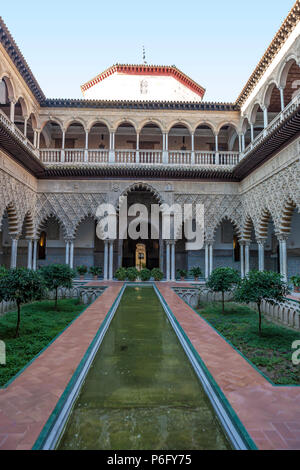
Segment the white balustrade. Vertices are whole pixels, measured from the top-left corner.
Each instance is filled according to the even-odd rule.
[[[281,123],[289,117],[297,108],[300,104],[300,93],[298,93],[285,108],[282,112],[281,112],[270,122],[266,128],[262,130],[250,144],[246,147],[244,154],[244,158],[248,154],[262,142],[267,136],[271,134],[279,127]]]
[[[148,150],[140,150],[139,153],[140,163],[157,164],[163,163],[162,162],[162,151]]]
[[[40,152],[40,158],[43,163],[57,163],[61,162],[61,150],[59,149],[41,149]]]
[[[215,164],[215,156],[216,152],[208,151],[195,151],[195,164],[204,165],[210,165]]]
[[[23,133],[15,124],[11,122],[4,112],[0,109],[0,122],[6,126],[14,135],[19,141],[23,143],[23,145],[27,146],[30,151],[34,153],[35,156],[39,157],[39,153],[37,149]]]
[[[238,162],[239,164],[239,152],[229,151],[228,152],[222,151],[223,152],[219,152],[219,165],[224,165],[235,166]]]
[[[91,163],[107,163],[108,161],[109,156],[109,152],[108,150],[96,149],[92,149],[88,150],[88,162]]]
[[[187,151],[169,151],[169,164],[191,164],[191,152]]]
[[[136,161],[136,151],[132,150],[115,150],[115,162],[118,163],[135,163]]]
[[[69,150],[71,149],[66,149],[65,151],[64,149],[65,158],[65,162],[68,163],[79,163],[84,162],[84,156],[85,152],[83,149],[79,150],[75,149]]]

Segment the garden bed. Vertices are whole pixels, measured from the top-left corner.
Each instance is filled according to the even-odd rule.
[[[295,385],[300,385],[300,365],[292,365],[292,343],[296,340],[300,340],[300,334],[282,326],[276,325],[264,319],[262,325],[262,335],[258,334],[258,313],[247,307],[232,303],[227,303],[225,307],[225,314],[222,314],[222,307],[220,303],[210,303],[201,305],[197,311],[204,318],[254,365],[270,379],[274,384]]]
[[[17,320],[17,312],[11,312],[0,318],[0,339],[5,342],[6,348],[6,365],[0,365],[0,387],[2,387],[20,371],[25,366],[78,316],[86,307],[79,303],[77,299],[65,299],[58,302],[58,311],[54,310],[54,302],[48,300],[36,302],[23,306],[21,314],[20,334],[18,338],[14,338]]]

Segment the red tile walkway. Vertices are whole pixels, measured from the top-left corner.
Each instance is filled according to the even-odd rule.
[[[20,375],[5,389],[0,389],[0,449],[19,450],[31,449],[54,408],[105,317],[113,303],[123,284],[118,282],[110,283],[104,283],[109,286],[104,292],[85,312]]]
[[[195,348],[227,398],[259,449],[268,450],[300,449],[300,387],[279,387],[273,386],[258,372],[213,329],[190,308],[171,288],[175,284],[157,283],[158,288]]]

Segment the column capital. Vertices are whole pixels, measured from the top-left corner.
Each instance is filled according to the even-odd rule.
[[[164,240],[167,245],[173,245],[173,244],[175,245],[177,240],[175,239],[168,239]]]
[[[288,240],[290,234],[282,233],[277,233],[279,232],[275,233],[276,237],[277,237],[278,241],[282,242],[283,241],[287,241],[287,238]]]
[[[10,234],[11,239],[14,240],[19,240],[20,236],[20,234]]]
[[[250,246],[251,242],[251,240],[247,239],[241,239],[240,241],[239,239],[239,244],[245,246]]]
[[[75,238],[71,237],[67,237],[64,239],[65,243],[70,243],[74,242]]]
[[[266,238],[260,238],[256,239],[257,244],[260,245],[264,246],[266,244],[267,240]]]

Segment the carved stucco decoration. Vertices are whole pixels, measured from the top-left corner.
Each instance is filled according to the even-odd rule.
[[[0,230],[2,226],[4,212],[9,206],[14,208],[17,217],[16,226],[16,233],[21,234],[23,222],[26,214],[30,213],[33,219],[34,217],[36,202],[36,193],[28,187],[6,173],[7,172],[0,171]]]
[[[81,193],[83,194],[73,193],[65,193],[61,194],[57,193],[43,193],[38,195],[37,202],[37,210],[36,231],[39,232],[43,224],[49,217],[54,216],[62,226],[65,238],[75,238],[77,228],[81,221],[88,217],[96,218],[96,212],[99,205],[107,201],[107,195],[101,193],[97,194]]]

